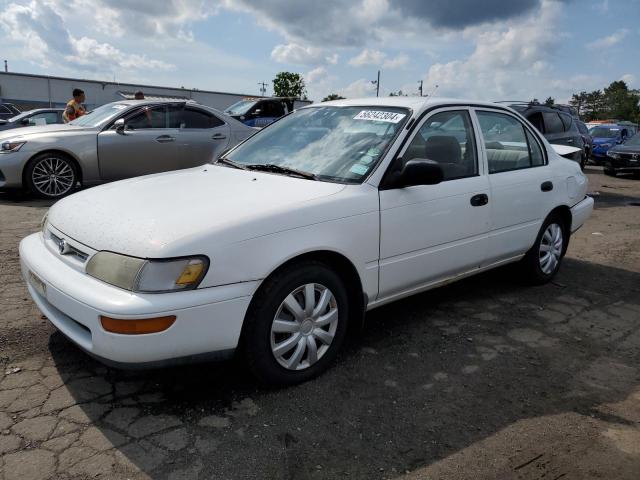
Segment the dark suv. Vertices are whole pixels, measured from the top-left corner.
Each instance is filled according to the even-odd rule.
[[[585,142],[577,126],[578,119],[572,116],[568,107],[560,106],[548,106],[532,102],[528,103],[510,103],[509,106],[517,111],[536,127],[551,144],[555,144],[571,146],[581,149],[571,159],[579,163],[583,169],[587,159],[587,155],[585,149]]]

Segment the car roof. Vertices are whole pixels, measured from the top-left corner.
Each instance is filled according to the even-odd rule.
[[[391,97],[371,97],[335,100],[313,104],[301,108],[316,108],[322,106],[369,106],[410,108],[416,112],[431,108],[442,106],[481,106],[494,108],[509,109],[508,107],[491,102],[462,99],[447,98],[441,97],[395,96]]]

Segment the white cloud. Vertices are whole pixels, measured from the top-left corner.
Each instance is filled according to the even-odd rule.
[[[636,76],[632,74],[628,73],[623,75],[622,74],[621,80],[623,80],[629,86],[634,89],[636,82]]]
[[[357,67],[366,66],[370,65],[390,69],[398,68],[406,65],[409,61],[409,57],[405,54],[401,54],[393,58],[388,58],[387,54],[378,50],[364,49],[360,54],[350,59],[348,63],[352,66]]]
[[[475,42],[475,49],[471,55],[466,58],[432,65],[425,76],[424,88],[425,92],[430,91],[435,85],[439,85],[438,95],[494,100],[505,99],[528,99],[534,97],[546,98],[551,92],[546,91],[553,77],[548,61],[562,39],[559,22],[559,4],[550,0],[545,0],[539,14],[518,22],[511,22],[502,29],[469,33]]]
[[[317,67],[307,73],[304,77],[306,83],[311,84],[315,84],[326,79],[328,76],[327,70],[323,67]]]
[[[108,43],[101,42],[87,36],[75,37],[71,32],[62,14],[57,11],[54,4],[38,0],[33,0],[22,6],[15,3],[8,4],[4,11],[0,11],[0,29],[4,31],[9,41],[15,46],[19,48],[22,58],[33,62],[41,66],[48,67],[55,64],[68,64],[72,62],[76,68],[92,71],[112,72],[114,68],[122,68],[130,70],[148,69],[155,70],[167,70],[174,67],[163,61],[151,59],[144,55],[126,53]]]
[[[370,97],[375,95],[376,87],[370,80],[360,79],[353,82],[346,87],[338,89],[338,94],[344,97],[349,98]]]
[[[608,36],[598,39],[588,44],[587,47],[591,49],[595,49],[608,48],[613,46],[617,44],[625,38],[629,33],[628,29],[621,29]]]
[[[271,52],[271,58],[280,63],[285,63],[303,65],[325,64],[326,63],[333,64],[337,63],[338,57],[336,53],[329,55],[321,48],[310,46],[306,46],[296,43],[290,43],[283,45],[276,45]]]

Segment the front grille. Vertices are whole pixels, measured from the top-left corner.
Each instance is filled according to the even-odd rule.
[[[65,247],[64,252],[58,252],[62,255],[67,255],[76,258],[84,264],[89,256],[90,255],[86,253],[67,243]],[[50,237],[56,245],[60,245],[63,239],[55,235],[54,233],[50,232]]]

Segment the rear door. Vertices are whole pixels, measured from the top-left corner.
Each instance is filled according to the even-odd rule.
[[[532,131],[514,115],[506,112],[487,109],[476,109],[475,112],[480,126],[482,151],[487,163],[491,193],[491,231],[489,239],[487,262],[489,264],[512,258],[525,253],[533,243],[543,220],[551,208],[553,201],[554,189],[564,188],[559,184],[554,184],[554,178],[541,144]]]
[[[98,153],[100,173],[102,180],[108,181],[172,170],[181,167],[176,167],[177,161],[181,154],[179,146],[180,140],[180,129],[169,127],[167,105],[153,105],[142,107],[131,113],[125,114],[125,130],[120,134],[112,127],[98,134]]]
[[[228,146],[231,132],[229,125],[213,113],[200,108],[188,106],[182,107],[169,107],[169,118],[170,126],[178,128],[180,132],[180,150],[179,155],[175,157],[175,169],[186,168],[201,165],[216,159]]]

